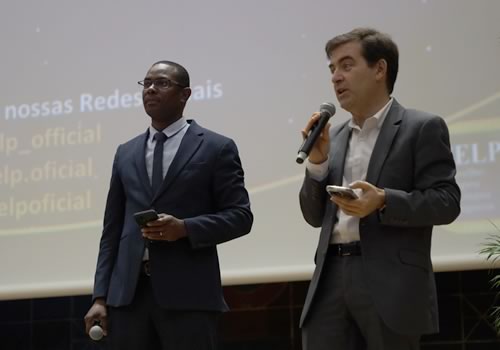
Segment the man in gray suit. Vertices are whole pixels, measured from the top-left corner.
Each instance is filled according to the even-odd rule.
[[[430,254],[432,229],[434,225],[451,223],[460,213],[460,190],[455,181],[455,165],[450,148],[448,128],[442,118],[428,113],[404,108],[391,96],[398,71],[398,48],[390,37],[373,29],[358,28],[332,39],[325,45],[335,92],[341,107],[352,114],[352,119],[332,129],[327,125],[309,155],[304,182],[300,192],[301,209],[307,222],[321,230],[316,256],[316,266],[306,299],[300,323],[302,328],[304,350],[343,349],[397,350],[418,349],[421,334],[438,332],[437,296]],[[350,199],[328,194],[325,190],[326,185],[340,185],[352,187],[359,195],[358,199]],[[315,112],[303,131],[305,136],[320,116]]]

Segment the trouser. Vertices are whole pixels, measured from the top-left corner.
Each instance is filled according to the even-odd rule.
[[[122,307],[109,307],[109,332],[108,341],[111,349],[117,350],[215,350],[217,346],[217,328],[220,312],[167,310],[160,307],[155,300],[149,277],[142,273],[140,278],[134,299],[130,305]]]
[[[399,334],[388,328],[380,317],[375,307],[366,282],[364,278],[362,256],[327,256],[320,280],[307,318],[302,329],[303,350],[419,350],[420,336]]]

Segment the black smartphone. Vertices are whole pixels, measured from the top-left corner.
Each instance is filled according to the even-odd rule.
[[[139,226],[142,227],[146,226],[148,222],[157,220],[159,217],[157,213],[154,209],[150,209],[143,211],[134,213],[134,218]]]

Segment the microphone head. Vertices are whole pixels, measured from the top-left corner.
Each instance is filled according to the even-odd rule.
[[[335,114],[336,110],[335,106],[333,103],[325,102],[320,105],[320,113],[324,113],[323,112],[327,113],[329,117],[333,116]]]
[[[299,164],[302,164],[306,158],[307,158],[308,154],[302,151],[299,151],[299,152],[296,158],[296,162]]]
[[[91,327],[89,331],[89,336],[92,340],[97,341],[101,340],[103,337],[103,330],[99,325],[95,325]]]

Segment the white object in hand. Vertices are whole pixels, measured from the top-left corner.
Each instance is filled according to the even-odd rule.
[[[103,335],[103,330],[100,325],[95,325],[91,327],[89,331],[89,335],[92,340],[97,341],[101,340],[104,334]]]

